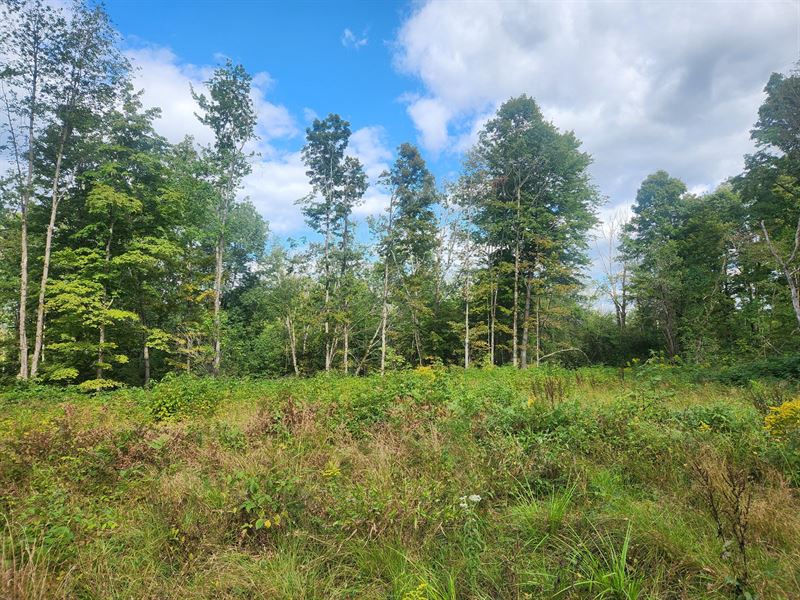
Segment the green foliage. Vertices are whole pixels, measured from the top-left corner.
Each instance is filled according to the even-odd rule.
[[[599,538],[587,543],[580,539],[565,539],[565,544],[573,553],[572,559],[575,566],[576,580],[571,586],[576,589],[584,589],[594,598],[599,600],[609,598],[624,600],[637,600],[643,597],[644,579],[641,575],[632,573],[628,561],[631,537],[631,526],[629,525],[620,546],[616,545],[615,541],[608,536],[595,532]]]
[[[206,416],[214,414],[223,400],[231,394],[227,383],[223,381],[189,375],[179,375],[169,376],[154,386],[146,401],[148,410],[155,420],[161,420],[176,419],[189,416]]]
[[[99,378],[97,379],[92,379],[86,380],[78,384],[77,388],[84,392],[97,392],[111,390],[121,386],[121,383],[110,379]]]
[[[777,356],[755,361],[738,363],[731,366],[724,366],[716,377],[719,381],[730,384],[745,385],[752,381],[758,381],[768,377],[778,380],[800,381],[800,355],[791,355]]]
[[[240,593],[296,597],[315,589],[324,597],[515,597],[521,593],[535,597],[714,598],[738,587],[769,597],[796,592],[791,567],[800,534],[795,488],[800,460],[796,430],[770,434],[753,402],[738,388],[694,382],[675,365],[654,385],[649,377],[620,379],[617,369],[583,368],[577,371],[551,367],[522,371],[507,367],[480,370],[433,367],[359,378],[330,375],[280,380],[232,380],[191,376],[169,377],[147,390],[132,387],[85,396],[70,388],[18,385],[0,395],[0,498],[11,524],[0,536],[46,549],[36,564],[42,576],[79,570],[83,576],[63,579],[64,596],[112,596],[120,587],[137,597],[149,590],[160,597],[214,597],[233,580]],[[707,457],[728,457],[735,479],[753,490],[747,537],[748,578],[732,559],[733,546],[718,539],[705,488],[697,482],[692,465],[702,464],[719,491],[725,490],[725,472]],[[551,402],[536,395],[555,378],[566,397]],[[186,575],[175,581],[175,568]]]

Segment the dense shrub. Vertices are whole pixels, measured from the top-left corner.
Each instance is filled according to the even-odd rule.
[[[800,381],[800,355],[785,355],[744,363],[740,363],[720,369],[714,378],[723,383],[745,385],[751,381],[766,378]]]
[[[154,386],[151,393],[146,398],[147,407],[154,419],[159,421],[187,416],[208,416],[214,414],[223,399],[230,396],[230,389],[224,380],[206,377],[199,377],[191,375],[166,376],[162,381]]]

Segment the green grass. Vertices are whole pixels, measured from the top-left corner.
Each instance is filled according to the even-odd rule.
[[[797,396],[785,383],[777,392],[697,382],[696,371],[627,372],[624,382],[616,369],[469,370],[427,368],[365,379],[325,375],[306,379],[254,380],[171,378],[150,390],[126,389],[89,396],[68,388],[11,388],[0,392],[0,582],[2,598],[364,598],[408,600],[576,598],[800,598],[800,459],[796,435],[771,436],[764,428],[764,398]],[[745,475],[750,502],[747,514],[746,578],[736,545],[719,537],[708,493],[724,503],[727,472]]]

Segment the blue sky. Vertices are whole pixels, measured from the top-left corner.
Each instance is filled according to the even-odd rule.
[[[351,120],[354,127],[383,122],[393,137],[413,137],[414,129],[398,99],[408,89],[410,78],[398,75],[391,66],[393,40],[407,6],[399,2],[306,3],[294,2],[169,2],[113,0],[107,4],[112,17],[131,45],[154,44],[170,48],[182,61],[198,65],[215,64],[215,55],[223,54],[245,65],[250,72],[267,72],[276,81],[268,96],[272,101],[285,105],[302,117],[302,109],[308,107],[321,114],[334,111]],[[367,40],[362,46],[343,45],[342,38],[347,28],[356,40]]]
[[[749,137],[771,71],[788,71],[800,56],[800,2],[793,0],[681,2],[478,2],[425,1],[413,2],[171,2],[108,0],[107,8],[124,37],[129,56],[139,68],[135,84],[145,89],[145,102],[165,109],[157,128],[174,142],[189,132],[202,141],[210,139],[193,117],[188,84],[199,85],[226,56],[242,63],[255,77],[254,97],[260,120],[260,157],[243,189],[280,236],[298,236],[307,231],[294,201],[308,191],[299,154],[308,119],[335,111],[350,120],[354,131],[352,149],[374,177],[391,162],[393,149],[406,139],[419,144],[433,171],[442,180],[455,176],[463,151],[473,142],[477,131],[503,100],[525,92],[539,100],[546,117],[563,129],[573,129],[594,157],[593,178],[608,202],[601,212],[602,220],[629,207],[641,179],[660,167],[685,180],[693,191],[709,190],[741,169],[743,155],[753,149]],[[373,187],[357,216],[380,213],[386,196]]]

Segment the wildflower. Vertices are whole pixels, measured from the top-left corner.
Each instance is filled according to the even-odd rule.
[[[459,505],[462,508],[466,509],[470,507],[470,503],[476,504],[481,501],[482,497],[476,494],[472,494],[468,496],[461,496],[459,500],[460,500]]]

